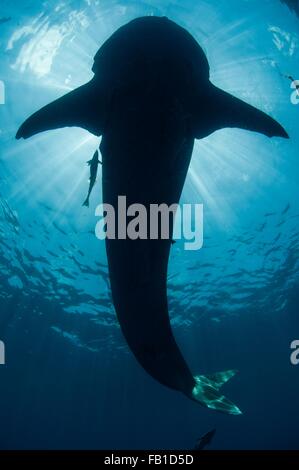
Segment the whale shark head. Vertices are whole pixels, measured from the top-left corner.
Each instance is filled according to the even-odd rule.
[[[228,127],[235,127],[261,133],[269,137],[288,137],[286,131],[276,120],[259,110],[213,85],[210,81],[208,61],[204,52],[197,42],[186,30],[167,18],[150,16],[136,19],[118,29],[102,46],[96,54],[92,68],[94,75],[92,80],[42,108],[27,119],[20,127],[16,135],[17,139],[30,137],[40,132],[58,128],[75,126],[83,128],[98,136],[103,135],[109,125],[109,115],[112,103],[116,100],[131,108],[147,96],[159,103],[165,102],[165,95],[170,100],[179,102],[182,113],[189,117],[191,132],[194,138],[204,138],[216,130]]]

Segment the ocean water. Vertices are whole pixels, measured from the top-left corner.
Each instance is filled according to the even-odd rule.
[[[14,1],[0,0],[0,79],[4,85],[0,108],[0,338],[5,344],[6,364],[0,366],[0,449],[191,449],[200,436],[213,428],[217,430],[211,449],[298,449],[299,367],[290,363],[290,341],[299,338],[299,284],[298,131],[299,107],[288,75],[298,80],[299,36],[296,2],[273,0],[130,1],[84,0]],[[81,129],[64,129],[38,135],[28,141],[15,141],[15,133],[22,121],[40,107],[90,79],[94,55],[102,43],[120,26],[132,19],[144,15],[166,16],[188,29],[200,43],[209,59],[212,83],[274,116],[290,134],[290,140],[272,139],[237,129],[224,129],[196,143],[181,202],[204,204],[204,245],[200,251],[186,251],[181,241],[172,247],[169,270],[168,293],[173,329],[178,342],[194,374],[236,368],[240,373],[225,387],[225,394],[243,410],[242,416],[228,416],[208,410],[157,383],[136,363],[121,334],[111,300],[104,242],[96,239],[94,209],[101,200],[101,168],[89,209],[82,206],[88,187],[87,163],[100,140]]]

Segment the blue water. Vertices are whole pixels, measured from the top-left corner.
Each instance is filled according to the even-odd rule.
[[[299,368],[290,364],[290,341],[299,338],[298,188],[299,178],[298,152],[299,148],[298,125],[299,107],[291,102],[291,82],[282,75],[288,74],[299,80],[299,17],[280,0],[131,1],[93,0],[57,1],[0,0],[0,78],[5,84],[5,104],[0,104],[0,267],[0,338],[6,345],[6,365],[0,365],[0,449],[56,448],[133,449],[192,448],[197,438],[212,428],[218,429],[211,449],[298,449]],[[274,116],[288,131],[291,140],[273,139],[236,129],[221,130],[196,144],[181,202],[204,203],[204,247],[197,252],[185,251],[180,241],[172,247],[168,281],[170,310],[174,333],[193,373],[208,373],[235,367],[241,372],[226,386],[225,394],[242,408],[243,416],[221,415],[203,408],[179,394],[163,387],[146,374],[136,362],[122,338],[111,301],[104,243],[96,239],[94,209],[101,200],[101,174],[92,195],[90,210],[82,206],[88,187],[88,170],[86,163],[100,141],[81,129],[65,129],[41,134],[28,141],[15,141],[15,132],[22,121],[40,107],[90,79],[94,53],[115,29],[133,18],[145,15],[166,15],[189,30],[205,50],[210,64],[211,82]]]

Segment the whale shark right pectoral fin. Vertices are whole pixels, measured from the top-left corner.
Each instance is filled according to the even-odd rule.
[[[288,134],[282,126],[274,119],[265,113],[224,91],[210,84],[204,97],[198,100],[198,110],[195,109],[193,116],[193,126],[195,138],[203,138],[220,129],[225,128],[238,128],[259,133],[269,137],[276,137],[289,138]]]
[[[194,377],[196,383],[192,391],[191,398],[203,405],[211,409],[225,413],[234,415],[238,415],[242,414],[239,408],[232,402],[219,392],[220,387],[236,374],[237,370],[226,370],[228,371],[219,372],[212,375],[202,375]]]
[[[16,135],[16,139],[24,138],[28,138],[40,132],[66,127],[72,127],[74,126],[83,128],[98,136],[102,134],[105,121],[105,94],[93,79],[86,84],[68,93],[60,98],[45,106],[30,116],[20,127]]]

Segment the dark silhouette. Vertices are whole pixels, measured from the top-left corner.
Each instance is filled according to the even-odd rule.
[[[96,135],[102,135],[101,149],[103,166],[103,201],[117,208],[118,195],[126,195],[128,205],[139,203],[148,208],[152,203],[170,205],[179,201],[191,158],[194,140],[206,137],[218,129],[236,127],[261,133],[267,136],[289,137],[282,126],[271,117],[216,87],[209,81],[209,64],[203,51],[194,38],[184,29],[165,17],[148,17],[135,19],[115,32],[103,45],[96,54],[93,67],[94,77],[91,81],[41,109],[26,120],[17,132],[16,138],[27,138],[41,131],[69,126],[83,127]],[[167,298],[167,269],[172,237],[171,229],[169,239],[105,239],[113,301],[122,331],[132,352],[145,370],[159,382],[210,408],[233,414],[241,414],[240,410],[219,392],[220,387],[237,372],[231,370],[208,376],[193,376],[174,339],[169,320]]]
[[[1,17],[0,20],[0,25],[8,22],[11,21],[11,17]]]
[[[214,429],[205,434],[200,438],[199,438],[194,450],[202,450],[206,447],[210,445],[213,438],[216,432],[216,429]]]
[[[88,193],[86,199],[83,204],[85,206],[89,207],[89,198],[94,185],[96,181],[98,166],[98,164],[102,164],[98,158],[99,155],[97,150],[94,154],[92,159],[87,162],[87,163],[90,167],[90,171],[89,188]]]
[[[293,11],[299,16],[299,0],[281,0],[281,2],[285,4]]]

